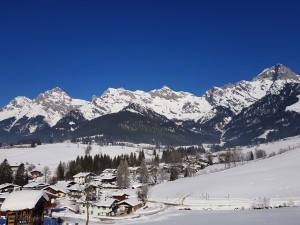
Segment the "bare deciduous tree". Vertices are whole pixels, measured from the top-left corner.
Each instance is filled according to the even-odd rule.
[[[90,145],[88,145],[85,149],[85,155],[91,154],[90,153],[92,149],[92,146]]]
[[[117,169],[117,182],[118,186],[124,188],[128,188],[130,184],[130,179],[129,168],[128,164],[126,160],[125,161],[121,160],[119,165]]]
[[[146,184],[147,184],[149,180],[149,176],[147,167],[145,159],[143,158],[141,162],[140,169],[140,173],[141,183]]]
[[[44,182],[44,183],[48,183],[46,182],[50,181],[51,172],[48,166],[44,166],[43,168]]]

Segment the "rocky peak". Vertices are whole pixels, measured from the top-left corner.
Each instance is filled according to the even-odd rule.
[[[44,93],[39,94],[37,98],[34,99],[34,102],[38,104],[41,104],[47,102],[56,102],[54,103],[61,102],[59,103],[66,101],[71,101],[71,98],[64,92],[59,88],[57,86],[56,88],[49,90]]]
[[[271,80],[271,81],[284,80],[291,80],[297,82],[299,82],[300,81],[298,76],[287,67],[286,67],[283,65],[278,63],[276,65],[266,69],[261,72],[258,76],[254,77],[252,81]]]
[[[150,91],[149,93],[153,99],[154,98],[157,97],[168,100],[175,100],[180,97],[173,91],[168,87],[167,86],[163,86],[161,89]]]
[[[31,103],[31,100],[28,98],[24,96],[19,96],[17,97],[10,102],[9,105],[10,105],[17,108],[22,108],[23,106],[28,104]]]

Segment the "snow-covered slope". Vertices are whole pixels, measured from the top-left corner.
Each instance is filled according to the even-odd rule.
[[[248,209],[253,203],[258,204],[262,203],[264,198],[269,199],[271,205],[287,203],[291,200],[298,203],[300,202],[300,184],[298,171],[300,171],[300,149],[299,148],[276,156],[258,161],[253,162],[223,171],[189,178],[185,178],[171,182],[162,183],[151,189],[151,200],[163,202],[182,204],[182,202],[186,205],[204,208],[225,209],[241,208],[243,206]]]

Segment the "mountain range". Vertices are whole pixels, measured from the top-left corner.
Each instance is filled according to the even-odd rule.
[[[285,137],[291,133],[298,134],[298,126],[290,126],[285,124],[296,124],[300,109],[299,96],[299,90],[300,76],[281,64],[277,64],[264,70],[250,81],[243,80],[234,84],[227,84],[222,87],[213,87],[199,97],[187,92],[176,92],[166,86],[149,92],[139,91],[131,91],[121,88],[115,89],[109,88],[100,96],[92,96],[92,101],[73,99],[58,87],[40,94],[33,100],[23,96],[15,98],[7,105],[0,109],[0,142],[6,142],[15,141],[22,138],[39,137],[43,139],[79,136],[105,135],[116,140],[131,141],[137,142],[141,141],[150,143],[156,140],[168,144],[196,144],[206,142],[216,143],[223,141],[233,145],[240,144],[244,145],[252,142],[266,133],[263,139],[267,139],[268,132],[273,139],[283,135],[282,126],[289,127],[289,132],[285,131]],[[268,121],[272,124],[265,124],[268,118],[275,119],[273,115],[280,115],[282,120],[287,120],[286,123]],[[110,121],[106,128],[104,124]],[[256,121],[254,126],[252,121]]]

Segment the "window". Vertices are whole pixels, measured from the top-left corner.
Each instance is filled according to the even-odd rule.
[[[107,209],[105,208],[107,207],[103,207],[103,210]]]

